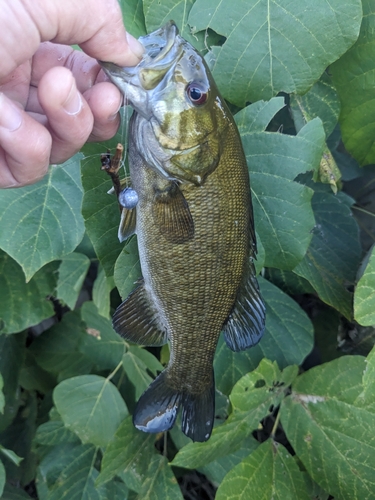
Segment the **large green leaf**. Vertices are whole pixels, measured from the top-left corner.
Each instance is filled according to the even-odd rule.
[[[175,476],[173,473],[166,457],[157,455],[153,457],[149,466],[148,472],[138,496],[139,500],[158,500],[162,498],[166,500],[183,500],[183,497]]]
[[[217,485],[221,483],[228,472],[232,469],[259,446],[260,443],[251,436],[243,440],[241,448],[234,452],[210,463],[207,465],[200,468],[199,471],[203,473],[210,481]]]
[[[121,423],[114,437],[105,450],[103,457],[101,471],[97,481],[97,486],[105,483],[121,472],[121,476],[124,480],[129,488],[139,492],[142,486],[143,481],[147,474],[150,459],[156,451],[154,446],[155,436],[141,432],[134,428],[131,417],[130,416]],[[147,456],[148,460],[144,460]]]
[[[363,274],[357,284],[354,295],[354,317],[357,322],[364,326],[370,326],[375,325],[375,245],[371,251],[367,265]]]
[[[322,121],[327,139],[333,131],[338,121],[340,110],[340,104],[336,90],[333,86],[330,78],[325,72],[318,82],[317,81],[307,93],[303,95],[294,94],[290,96],[290,105],[297,131],[304,126],[306,122],[318,116]]]
[[[113,437],[120,423],[126,416],[128,412],[125,403],[117,389],[108,378],[104,378],[96,375],[83,375],[66,380],[57,385],[53,394],[53,398],[57,409],[66,427],[76,433],[83,443],[91,443],[98,446],[106,446]]]
[[[88,269],[90,264],[90,261],[87,256],[77,252],[73,252],[63,258],[59,268],[59,277],[56,290],[56,297],[66,303],[70,309],[74,309],[75,305]]]
[[[346,195],[339,193],[335,196],[328,187],[319,184],[315,187],[315,193],[312,201],[316,220],[316,225],[313,231],[313,238],[305,257],[294,270],[295,273],[309,281],[322,300],[339,311],[350,320],[352,312],[352,296],[347,289],[348,285],[353,284],[360,261],[361,251],[358,226],[351,213]]]
[[[357,401],[362,391],[362,376],[365,366],[365,358],[358,356],[346,356],[314,368],[297,378],[292,385],[292,394],[281,403],[281,423],[293,448],[309,474],[319,485],[336,498],[344,500],[359,500],[373,498],[375,483],[374,470],[375,438],[369,430],[375,427],[375,414],[357,405]]]
[[[31,498],[23,489],[19,488],[17,488],[11,485],[6,483],[4,488],[4,492],[2,497],[2,500],[30,500]]]
[[[65,443],[79,443],[79,438],[71,431],[65,427],[64,423],[60,420],[51,420],[44,423],[38,427],[35,437],[35,442],[39,444],[48,446],[52,446]]]
[[[343,140],[346,148],[358,161],[362,166],[375,162],[375,104],[373,91],[374,87],[375,59],[375,6],[372,0],[363,0],[363,16],[360,34],[356,43],[336,63],[331,66],[330,70],[341,101],[341,108],[340,123]]]
[[[141,278],[141,272],[137,244],[137,238],[133,237],[126,245],[119,256],[115,264],[114,277],[115,283],[121,297],[125,299],[135,287],[138,279]]]
[[[312,189],[293,181],[299,174],[318,167],[322,156],[324,141],[324,132],[321,121],[317,118],[306,124],[299,132],[297,136],[290,136],[285,134],[265,132],[264,128],[271,119],[275,111],[275,104],[282,108],[282,98],[266,103],[262,102],[249,106],[235,116],[240,131],[250,173],[256,229],[260,235],[265,251],[265,266],[291,270],[301,261],[311,240],[311,231],[315,223],[311,205]]]
[[[117,236],[120,219],[120,215],[119,206],[115,195],[106,194],[112,188],[112,183],[107,173],[101,170],[100,155],[106,152],[108,147],[113,151],[121,137],[118,134],[113,140],[107,143],[99,144],[86,144],[82,150],[85,156],[81,163],[81,173],[84,192],[82,208],[82,213],[85,223],[87,233],[92,243],[98,258],[104,269],[107,276],[112,276],[114,271],[114,264],[122,248]]]
[[[195,0],[185,0],[181,1],[171,0],[143,0],[143,4],[147,30],[149,32],[153,31],[159,28],[169,21],[174,19],[179,29],[181,35],[199,50],[204,50],[207,46],[205,38],[205,34],[193,35],[188,24],[188,17]]]
[[[310,498],[301,472],[295,460],[282,445],[270,439],[261,445],[246,458],[229,472],[219,487],[215,498],[218,500],[226,500],[242,498],[285,500],[309,500]]]
[[[163,369],[163,367],[153,355],[141,347],[135,346],[130,346],[124,355],[122,361],[123,367],[129,379],[135,387],[135,396],[137,400],[147,388],[153,380],[150,376],[148,371],[155,376],[158,370],[160,373]]]
[[[48,264],[38,271],[28,283],[26,283],[24,274],[20,266],[8,255],[0,250],[0,331],[2,334],[19,332],[29,327],[37,324],[54,314],[53,304],[48,298],[54,291],[57,280],[57,263],[52,263]]]
[[[203,30],[208,27],[227,38],[218,54],[214,70],[214,76],[226,99],[242,107],[248,101],[255,101],[259,99],[268,99],[281,91],[304,94],[320,76],[328,65],[340,57],[357,40],[361,19],[361,0],[351,0],[343,3],[342,0],[317,0],[313,3],[309,0],[256,0],[224,2],[217,2],[213,0],[197,0],[190,12],[189,23],[196,31]]]
[[[264,358],[257,369],[241,378],[234,387],[230,397],[233,409],[232,413],[224,424],[214,428],[211,438],[205,443],[190,443],[182,448],[177,454],[172,462],[173,465],[189,468],[195,468],[203,466],[213,461],[230,454],[240,449],[244,439],[250,435],[258,426],[261,419],[268,416],[271,406],[276,407],[283,398],[288,387],[297,374],[298,370],[296,366],[290,366],[280,373],[276,363],[272,363]]]
[[[99,314],[103,316],[108,319],[110,316],[110,294],[112,290],[115,286],[114,282],[113,277],[106,277],[104,269],[100,265],[97,276],[95,280],[92,292],[92,299],[98,310]]]
[[[95,306],[92,302],[85,302],[82,307],[81,315],[88,328],[85,336],[82,343],[79,348],[81,352],[90,358],[99,370],[114,369],[119,364],[126,349],[126,345],[123,339],[113,330],[111,321],[101,316]]]
[[[50,167],[48,174],[38,183],[20,188],[15,189],[3,190],[0,197],[0,247],[20,264],[26,276],[27,282],[42,267],[47,263],[60,258],[72,252],[81,240],[84,233],[84,226],[81,214],[82,190],[79,173],[79,155],[76,155],[62,165]]]
[[[82,345],[87,334],[85,325],[80,319],[79,312],[69,312],[63,316],[62,321],[45,332],[36,339],[30,347],[30,352],[34,355],[35,359],[39,366],[48,372],[59,376],[59,380],[76,375],[87,373],[92,368],[93,362],[86,354],[80,351],[80,346]]]
[[[47,488],[48,494],[48,500],[60,500],[63,498],[68,498],[74,500],[105,500],[104,491],[95,487],[94,482],[98,474],[95,465],[98,451],[93,445],[73,445],[69,447],[56,447],[44,457],[40,465],[41,478]]]
[[[142,0],[119,0],[119,1],[123,14],[124,23],[127,31],[133,35],[133,36],[138,37],[146,33],[145,23],[143,11],[143,4]]]

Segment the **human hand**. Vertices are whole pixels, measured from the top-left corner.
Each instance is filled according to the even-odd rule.
[[[64,0],[0,0],[0,24],[2,28],[0,35],[0,187],[17,187],[35,182],[44,176],[50,163],[61,163],[76,153],[87,140],[106,140],[115,134],[119,124],[119,110],[123,97],[114,85],[106,81],[95,59],[110,61],[123,66],[137,65],[143,50],[141,44],[124,31],[121,12],[116,0]],[[86,53],[72,50],[69,44],[78,44]]]

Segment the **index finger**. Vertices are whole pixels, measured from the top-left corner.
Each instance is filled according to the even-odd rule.
[[[0,24],[3,28],[0,34],[0,58],[2,62],[0,70],[0,78],[12,72],[16,67],[32,57],[41,41],[50,41],[66,44],[78,44],[89,55],[99,60],[110,61],[122,66],[130,66],[138,64],[143,52],[143,46],[126,32],[123,23],[121,10],[116,0],[63,0],[6,0],[0,11]]]

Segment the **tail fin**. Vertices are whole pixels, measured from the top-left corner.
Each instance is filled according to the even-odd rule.
[[[133,416],[133,423],[136,428],[145,432],[156,433],[166,431],[172,428],[176,420],[178,412],[180,406],[182,406],[182,431],[194,441],[206,441],[210,437],[213,425],[214,417],[214,384],[203,393],[198,395],[185,392],[187,391],[180,392],[168,386],[166,374],[164,370],[152,383],[140,398],[136,406]]]

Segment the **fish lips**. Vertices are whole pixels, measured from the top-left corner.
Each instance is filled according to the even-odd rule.
[[[133,107],[140,113],[148,117],[148,92],[154,90],[158,87],[163,85],[163,81],[168,82],[168,73],[173,70],[175,65],[183,53],[182,41],[177,26],[173,21],[170,21],[164,26],[146,36],[142,36],[138,39],[143,45],[145,49],[144,55],[138,65],[134,67],[122,67],[110,62],[99,61],[99,63],[108,77],[121,91]]]

